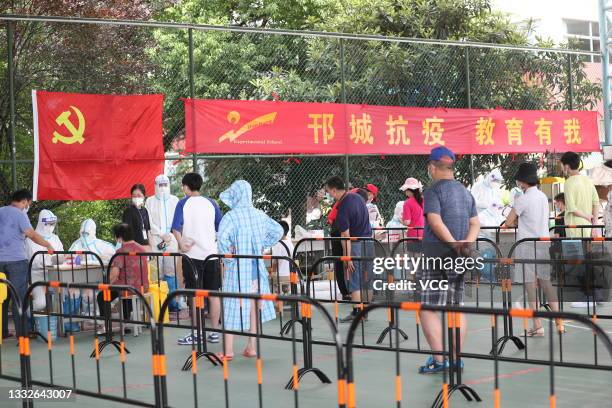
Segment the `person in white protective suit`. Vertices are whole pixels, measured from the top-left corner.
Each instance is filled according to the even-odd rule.
[[[48,242],[50,243],[55,251],[64,251],[63,245],[59,238],[54,232],[57,221],[57,217],[49,210],[44,209],[39,213],[38,222],[35,230]],[[44,255],[40,254],[35,256],[32,262],[31,273],[31,282],[33,283],[38,281],[49,280],[49,276],[50,268],[64,261],[64,255]],[[40,286],[34,289],[32,293],[33,302],[32,306],[34,311],[43,310],[46,306],[44,287]],[[31,239],[26,239],[26,254],[30,260],[36,252],[43,251],[47,252],[47,248],[33,242]]]
[[[174,236],[171,231],[172,223],[176,207],[179,201],[178,197],[171,194],[170,189],[170,180],[166,175],[160,174],[155,179],[155,195],[147,198],[145,205],[149,215],[151,229],[149,238],[152,251],[171,252],[178,252],[178,244]],[[166,281],[170,291],[177,289],[177,280],[175,267],[181,263],[180,259],[176,260],[172,257],[159,257],[159,265],[161,274],[160,278]],[[175,310],[178,305],[176,301],[173,301],[170,306],[170,310]],[[183,299],[180,299],[180,306],[186,306]]]
[[[494,169],[481,180],[475,183],[471,190],[473,196],[475,201],[481,226],[499,226],[504,220],[502,213],[503,206],[502,195],[500,189],[503,178],[499,169]],[[495,235],[495,230],[481,229],[480,235],[491,238]]]
[[[105,267],[115,252],[115,247],[109,242],[96,238],[96,222],[92,219],[87,219],[82,222],[79,233],[80,237],[70,245],[69,251],[89,251],[99,255]],[[83,305],[83,313],[88,315],[93,314],[95,301],[93,291],[88,289],[78,290],[80,289],[69,289],[71,303],[70,307],[75,314],[81,311],[81,305]],[[73,263],[79,263],[84,266],[86,261],[89,268],[100,268],[98,259],[92,255],[88,255],[86,260],[84,257],[78,256],[79,260],[73,259]],[[65,309],[63,313],[68,313]]]

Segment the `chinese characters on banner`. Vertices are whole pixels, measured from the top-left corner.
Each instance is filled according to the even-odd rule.
[[[582,152],[599,150],[599,142],[596,111],[529,111],[423,108],[317,103],[228,100],[201,100],[185,99],[186,151],[193,153],[342,154],[427,154],[434,146],[443,145],[460,154],[531,153],[550,151],[570,151]]]

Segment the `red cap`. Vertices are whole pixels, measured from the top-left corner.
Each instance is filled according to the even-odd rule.
[[[366,184],[365,189],[374,195],[374,201],[377,197],[379,189],[375,186],[376,185],[371,184]]]

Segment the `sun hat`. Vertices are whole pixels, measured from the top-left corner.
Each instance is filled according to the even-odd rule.
[[[534,184],[538,182],[537,170],[537,166],[532,163],[524,162],[519,165],[518,171],[515,176],[515,180],[531,184]]]
[[[612,168],[604,165],[594,168],[591,175],[592,180],[595,185],[603,186],[607,186],[612,185]]]
[[[399,189],[400,191],[404,191],[408,189],[422,189],[423,186],[421,182],[420,182],[415,178],[410,177],[412,178],[407,178],[404,183]]]

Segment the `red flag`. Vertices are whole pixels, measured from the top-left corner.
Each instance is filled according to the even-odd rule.
[[[154,189],[154,177],[164,171],[164,154],[162,130],[163,95],[140,95],[122,96],[49,92],[32,90],[34,118],[35,161],[33,194],[35,200],[103,200],[129,197],[131,185],[138,183],[143,183],[150,192]]]

